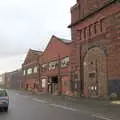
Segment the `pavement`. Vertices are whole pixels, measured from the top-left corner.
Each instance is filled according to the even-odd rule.
[[[82,99],[76,99],[58,96],[45,95],[41,94],[37,95],[26,92],[10,90],[8,90],[8,93],[10,97],[10,104],[8,113],[0,112],[0,120],[120,120],[120,116],[119,114],[120,110],[120,106],[107,101],[98,100],[81,98]]]

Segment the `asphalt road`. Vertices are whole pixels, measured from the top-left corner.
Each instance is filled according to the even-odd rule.
[[[41,100],[35,97],[35,96],[24,94],[17,93],[16,91],[8,91],[8,92],[10,99],[10,104],[8,113],[0,112],[0,120],[111,120],[113,119],[106,118],[100,115],[93,114],[91,111],[87,111],[82,108],[83,109],[77,109],[63,105],[59,104],[52,103],[45,100]]]

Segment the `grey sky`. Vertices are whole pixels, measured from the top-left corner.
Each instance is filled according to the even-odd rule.
[[[66,27],[69,25],[70,21],[70,7],[75,4],[76,0],[0,0],[0,73],[1,73],[13,70],[19,68],[24,59],[25,55],[25,54],[29,48],[37,49],[42,50],[44,49],[50,38],[53,34],[59,37],[64,37],[62,38],[70,39],[70,30]]]

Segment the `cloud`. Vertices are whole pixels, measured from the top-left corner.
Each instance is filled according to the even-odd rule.
[[[21,68],[21,66],[24,60],[25,56],[25,53],[24,55],[20,55],[12,57],[0,59],[0,63],[3,63],[1,64],[0,65],[0,73],[8,72]]]
[[[46,46],[51,36],[54,34],[60,37],[62,37],[70,39],[70,31],[67,27],[70,23],[70,7],[75,4],[75,0],[47,0],[0,0],[0,59],[1,59],[7,58],[20,56],[26,53],[29,48],[37,49],[41,50],[45,49]],[[4,61],[2,60],[1,63],[5,64]],[[4,68],[8,66],[4,65]],[[14,67],[14,63],[10,63],[13,64]]]

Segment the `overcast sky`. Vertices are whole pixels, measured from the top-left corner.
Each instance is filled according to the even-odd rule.
[[[59,37],[69,39],[71,38],[70,31],[67,27],[70,23],[70,7],[74,5],[76,1],[77,0],[0,0],[0,73],[2,73],[6,72],[20,68],[21,64],[24,60],[24,58],[29,48],[40,50],[43,50],[46,46],[49,40],[53,34]]]

